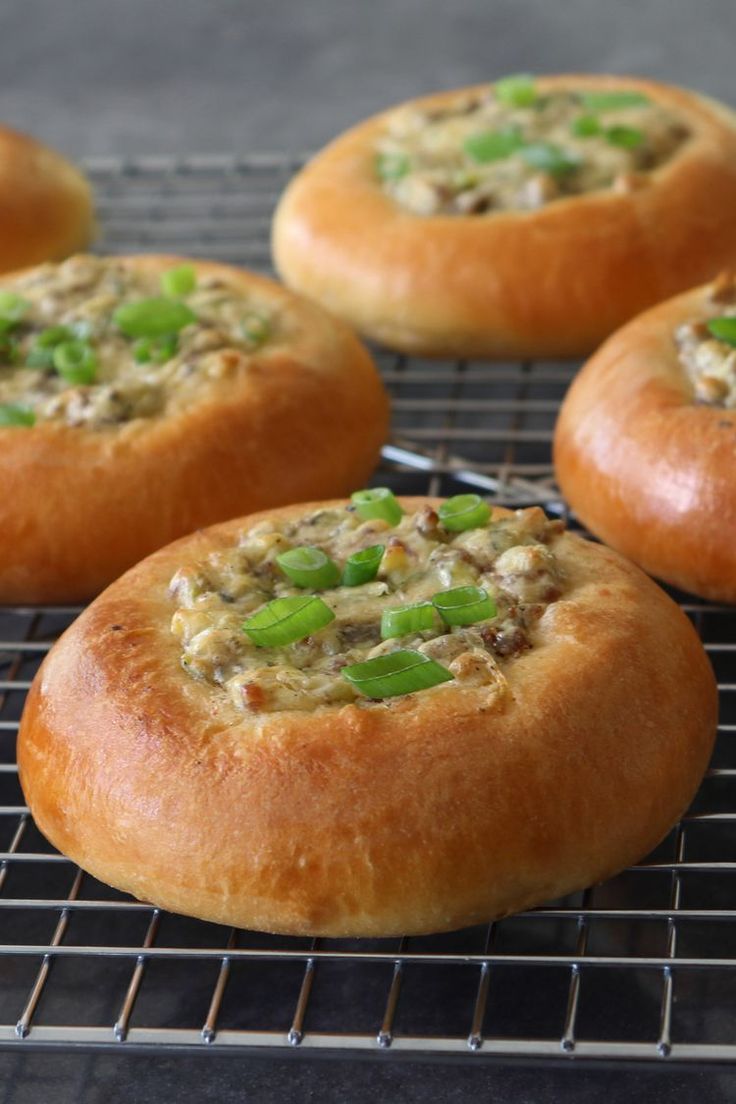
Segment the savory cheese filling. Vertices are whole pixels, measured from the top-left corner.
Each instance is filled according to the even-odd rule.
[[[46,264],[4,286],[0,296],[12,306],[15,317],[4,318],[0,301],[0,410],[3,424],[31,424],[35,421],[49,421],[100,429],[186,407],[200,396],[212,382],[236,373],[248,357],[274,334],[274,320],[268,307],[255,296],[246,296],[215,275],[198,278],[188,269],[192,287],[172,300],[188,321],[183,325],[172,315],[172,332],[136,339],[135,333],[122,331],[115,314],[123,306],[158,299],[159,315],[134,321],[133,329],[161,330],[160,303],[164,295],[159,274],[122,265],[113,258],[76,256],[60,264]]]
[[[250,711],[307,710],[350,702],[362,697],[340,672],[350,665],[407,648],[442,664],[459,684],[479,686],[503,683],[502,666],[535,644],[535,627],[546,609],[563,591],[564,579],[550,542],[562,529],[562,522],[549,522],[540,508],[529,508],[464,532],[448,532],[430,506],[406,515],[393,527],[382,519],[362,520],[352,507],[319,510],[294,520],[269,520],[247,531],[236,546],[215,552],[196,567],[179,570],[171,580],[171,594],[177,605],[171,628],[182,644],[182,665],[190,675],[224,689],[237,708]],[[335,615],[331,623],[303,639],[281,648],[257,647],[243,629],[244,621],[272,599],[306,593],[292,585],[275,559],[287,549],[307,546],[320,549],[341,566],[352,554],[378,544],[385,546],[376,578],[358,586],[339,585],[318,594]],[[435,624],[433,629],[381,640],[381,619],[384,610],[430,600],[437,592],[461,586],[482,586],[495,601],[495,616],[466,626]],[[421,693],[441,693],[441,686]]]
[[[681,324],[675,332],[674,337],[681,362],[692,384],[695,400],[700,403],[727,408],[736,408],[736,278],[725,276],[714,284],[709,296],[707,316]]]
[[[638,92],[584,92],[573,89],[539,92],[530,79],[508,78],[477,97],[463,96],[447,106],[432,109],[409,106],[394,111],[378,144],[376,167],[385,191],[402,206],[417,214],[484,214],[496,211],[536,209],[556,199],[607,189],[626,193],[646,184],[646,174],[669,160],[688,136],[688,128],[678,116]]]

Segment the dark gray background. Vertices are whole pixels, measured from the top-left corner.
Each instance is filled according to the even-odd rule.
[[[248,151],[252,149],[303,150],[316,147],[356,119],[394,101],[431,89],[475,82],[514,71],[596,71],[629,72],[671,79],[727,99],[735,99],[736,2],[729,0],[370,0],[0,0],[0,62],[1,112],[7,122],[49,141],[72,155]]]
[[[644,74],[680,82],[736,103],[736,0],[358,0],[0,0],[0,112],[7,123],[31,132],[73,156],[89,154],[170,154],[314,149],[351,122],[390,103],[433,88],[469,83],[516,71],[592,70]],[[668,1067],[597,1069],[592,1067],[489,1064],[471,1055],[459,1065],[375,1061],[245,1058],[37,1053],[0,1053],[0,1104],[114,1104],[122,1100],[216,1102],[367,1101],[487,1101],[520,1104],[723,1101],[736,1100],[736,1072],[724,1066],[698,1070]]]

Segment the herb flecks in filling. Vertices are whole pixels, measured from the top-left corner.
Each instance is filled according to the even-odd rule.
[[[684,323],[676,329],[674,336],[680,360],[691,382],[695,399],[699,403],[730,409],[736,408],[736,276],[725,274],[716,280],[710,291],[704,314],[699,318]]]
[[[599,190],[632,191],[647,184],[646,173],[665,163],[688,136],[688,129],[678,117],[648,97],[629,90],[594,93],[578,90],[540,91],[529,77],[498,82],[483,95],[461,97],[443,108],[423,109],[411,105],[394,111],[376,148],[376,173],[386,190],[399,204],[418,214],[455,214],[480,215],[501,210],[535,209],[557,199]]]
[[[447,668],[457,684],[489,687],[503,682],[503,666],[534,644],[535,626],[549,604],[560,596],[565,584],[551,544],[562,523],[548,521],[540,508],[528,509],[459,533],[443,529],[436,512],[428,507],[405,516],[394,526],[379,518],[364,520],[348,506],[311,513],[295,520],[265,522],[244,534],[239,544],[214,553],[198,566],[177,572],[171,582],[171,594],[177,605],[171,628],[182,644],[182,665],[190,675],[223,688],[239,709],[256,712],[289,709],[305,710],[357,701],[361,695],[341,674],[343,668],[401,650],[413,650]],[[356,552],[379,545],[385,547],[376,578],[361,585],[335,587],[318,592],[335,619],[309,637],[280,648],[256,647],[242,628],[252,614],[277,598],[310,593],[294,586],[279,567],[276,558],[292,547],[316,547],[341,566]],[[439,592],[459,587],[478,587],[489,594],[493,616],[469,625],[447,625],[437,616],[432,628],[398,637],[380,638],[383,611],[429,601]],[[421,693],[442,693],[440,686]]]
[[[0,294],[0,411],[10,411],[2,424],[27,425],[46,421],[100,429],[182,408],[201,396],[204,389],[240,370],[247,359],[273,336],[275,322],[266,305],[215,276],[197,277],[191,266],[177,266],[164,275],[120,264],[112,258],[76,256],[62,263],[43,265],[5,286]],[[120,325],[135,304],[139,313],[132,326]],[[158,324],[172,332],[153,332]],[[139,308],[149,302],[148,316]],[[25,412],[25,422],[12,412]]]

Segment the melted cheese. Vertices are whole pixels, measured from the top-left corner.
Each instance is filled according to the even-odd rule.
[[[418,214],[484,214],[499,210],[535,209],[559,198],[605,189],[628,192],[646,184],[646,173],[668,161],[689,134],[681,120],[655,102],[607,110],[595,116],[601,132],[586,137],[575,133],[575,122],[588,114],[579,93],[572,90],[541,93],[529,107],[510,107],[498,101],[492,89],[477,98],[460,98],[444,108],[423,110],[412,105],[394,111],[377,146],[378,162],[391,166],[383,187],[400,205]],[[481,164],[467,152],[465,143],[481,134],[515,133],[526,143],[550,143],[576,164],[574,170],[557,173],[539,170],[529,163],[521,150]],[[607,136],[615,127],[638,131],[642,140],[632,147],[612,142]]]
[[[562,527],[537,508],[523,510],[478,529],[457,533],[445,532],[431,508],[405,516],[395,528],[380,520],[362,521],[350,506],[311,513],[295,520],[265,522],[244,534],[237,546],[216,552],[196,567],[178,571],[171,581],[171,595],[177,606],[171,628],[182,644],[182,664],[189,674],[224,690],[238,708],[255,712],[288,709],[308,710],[354,701],[359,695],[340,673],[344,666],[403,648],[415,649],[448,667],[455,679],[469,685],[491,684],[501,679],[500,665],[534,645],[534,627],[548,604],[560,596],[564,583],[550,542]],[[386,547],[376,579],[357,587],[339,586],[319,594],[335,614],[335,620],[312,636],[280,649],[255,647],[243,631],[244,619],[274,598],[300,593],[282,573],[275,559],[285,549],[306,545],[322,549],[341,566],[350,554],[378,543]],[[428,600],[438,591],[461,585],[480,585],[496,598],[496,617],[467,627],[439,628],[382,642],[380,634],[381,613],[388,608]]]
[[[149,418],[195,402],[213,382],[236,372],[275,328],[266,305],[210,275],[199,279],[196,288],[182,299],[196,316],[196,322],[180,331],[177,350],[163,363],[137,363],[134,353],[135,342],[120,333],[112,319],[119,305],[161,295],[159,275],[119,264],[112,258],[76,256],[60,264],[46,264],[2,287],[20,295],[29,305],[20,323],[11,331],[11,342],[0,343],[0,404],[17,404],[33,411],[37,421],[53,421],[100,430],[139,418]],[[97,362],[97,379],[90,385],[71,385],[52,368],[30,368],[26,362],[39,334],[46,328],[62,324],[91,343]]]

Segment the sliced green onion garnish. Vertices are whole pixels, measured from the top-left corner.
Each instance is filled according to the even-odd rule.
[[[274,647],[287,645],[309,636],[334,620],[335,614],[320,598],[314,595],[306,595],[274,599],[244,622],[243,630],[258,647]]]
[[[58,373],[71,384],[84,385],[93,383],[96,377],[97,359],[94,351],[90,345],[82,341],[76,340],[63,342],[55,346],[53,350],[53,364]]]
[[[286,576],[298,587],[320,590],[335,586],[340,579],[340,571],[336,563],[329,558],[323,551],[315,547],[301,546],[289,550],[276,557],[277,563]]]
[[[580,163],[577,157],[554,143],[540,141],[527,144],[521,148],[520,154],[527,163],[534,168],[555,176],[564,175],[578,168]]]
[[[34,412],[30,409],[24,406],[17,404],[0,404],[0,427],[30,427],[34,425],[36,420]]]
[[[136,341],[133,347],[133,355],[137,363],[148,363],[153,360],[157,363],[164,363],[175,355],[178,347],[178,336],[174,334],[156,339],[147,339],[143,338]]]
[[[54,347],[43,347],[37,343],[30,348],[25,358],[25,363],[27,367],[40,370],[53,369],[54,365],[53,361],[54,351]]]
[[[381,639],[387,639],[435,628],[435,610],[431,602],[421,602],[384,610],[381,619]]]
[[[570,129],[572,134],[578,137],[590,137],[595,136],[601,133],[602,128],[600,123],[596,116],[591,114],[585,114],[579,116],[571,122]]]
[[[527,107],[533,105],[538,97],[533,77],[528,74],[516,74],[497,81],[494,86],[495,95],[498,101],[509,107]]]
[[[165,337],[175,334],[188,325],[196,321],[196,314],[185,304],[177,300],[160,297],[140,300],[122,305],[113,313],[113,321],[122,333],[131,338],[150,338]]]
[[[346,561],[343,572],[342,585],[349,586],[358,586],[370,581],[376,577],[384,551],[384,545],[374,545],[351,555]]]
[[[174,298],[186,296],[196,289],[196,271],[192,265],[185,264],[172,268],[161,275],[161,288],[165,295]]]
[[[468,625],[495,617],[496,613],[496,605],[485,589],[474,586],[462,586],[437,593],[432,598],[432,603],[439,613],[445,623],[449,625]]]
[[[443,526],[450,531],[461,531],[485,526],[491,515],[491,508],[478,494],[461,494],[446,500],[438,509],[439,518]]]
[[[606,139],[609,144],[624,148],[635,148],[643,143],[645,138],[644,134],[640,129],[626,126],[613,126],[606,129],[604,133]]]
[[[473,161],[480,164],[487,163],[507,158],[524,146],[524,140],[520,132],[515,128],[510,128],[500,131],[492,131],[478,132],[467,137],[463,144],[464,151]]]
[[[7,334],[0,334],[0,361],[4,361],[10,364],[17,364],[20,358],[20,348],[18,342],[11,336]]]
[[[730,316],[725,316],[712,319],[706,323],[707,328],[713,337],[728,344],[736,347],[736,317]]]
[[[6,330],[12,328],[20,322],[30,308],[30,302],[14,292],[6,290],[0,290],[0,329]]]
[[[392,526],[397,525],[401,520],[404,511],[389,488],[380,487],[357,491],[352,494],[351,500],[359,516],[366,520],[373,519],[381,519],[386,521]]]
[[[244,336],[251,345],[258,346],[264,343],[270,335],[270,326],[268,320],[261,315],[253,314],[244,319],[241,324],[241,328]]]
[[[72,340],[81,336],[66,325],[56,325],[44,329],[36,338],[35,344],[43,348],[52,348],[62,342]]]
[[[379,153],[376,158],[375,165],[376,172],[380,179],[387,182],[399,180],[409,172],[411,163],[409,157],[402,153],[397,152],[395,153]]]
[[[588,91],[580,93],[580,99],[586,109],[593,112],[611,111],[646,106],[651,102],[647,96],[635,91]]]
[[[356,690],[370,698],[377,699],[401,695],[429,688],[452,679],[452,675],[446,668],[419,652],[411,650],[399,650],[394,652],[343,668],[341,674]]]

